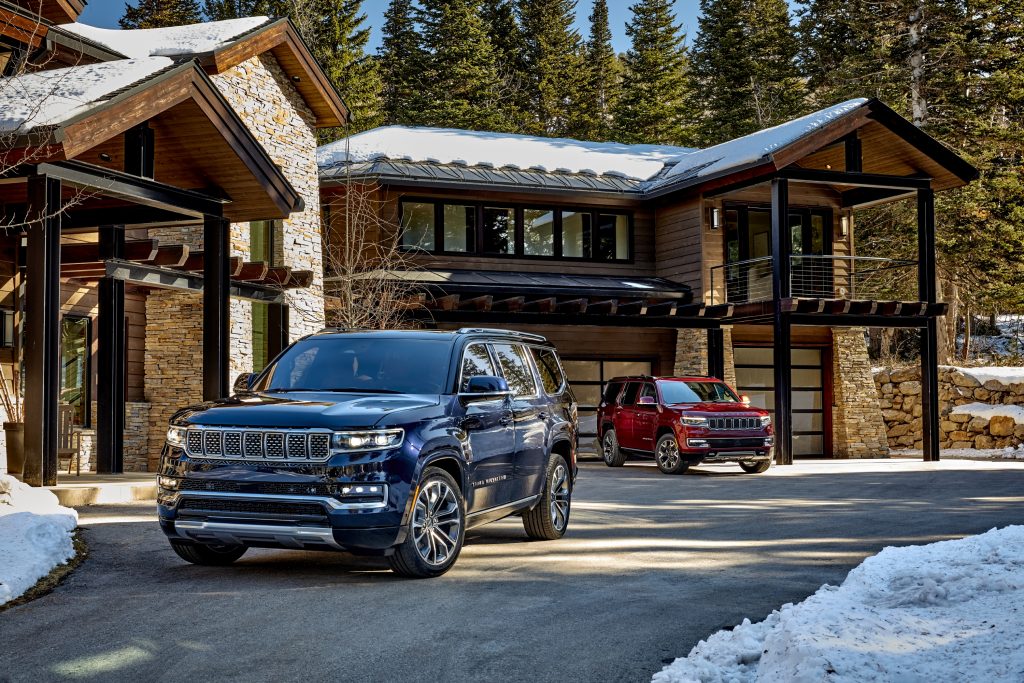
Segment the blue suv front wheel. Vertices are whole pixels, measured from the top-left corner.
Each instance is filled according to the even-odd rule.
[[[416,490],[412,509],[407,524],[405,539],[389,557],[391,568],[398,574],[413,578],[428,578],[442,575],[454,565],[463,546],[466,523],[466,503],[458,485],[449,473],[438,468],[427,467]]]

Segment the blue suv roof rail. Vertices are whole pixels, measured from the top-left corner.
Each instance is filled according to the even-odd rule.
[[[512,330],[492,328],[459,328],[456,332],[460,334],[491,334],[518,337],[525,340],[538,341],[547,341],[544,337],[540,335]]]

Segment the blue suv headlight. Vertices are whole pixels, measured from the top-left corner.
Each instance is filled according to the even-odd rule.
[[[336,432],[332,435],[331,446],[332,452],[358,452],[393,449],[401,446],[404,440],[404,429],[383,429],[381,430],[369,430]]]

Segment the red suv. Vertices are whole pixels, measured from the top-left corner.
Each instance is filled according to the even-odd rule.
[[[607,384],[598,413],[598,433],[605,463],[613,468],[623,465],[628,455],[654,457],[660,470],[667,474],[680,474],[690,466],[706,462],[737,462],[745,472],[762,474],[771,466],[774,442],[773,429],[768,411],[750,406],[747,397],[740,397],[721,380],[705,377],[662,378],[639,376],[614,378]]]

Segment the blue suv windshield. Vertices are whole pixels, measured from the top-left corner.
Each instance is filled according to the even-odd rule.
[[[256,391],[278,392],[299,391],[344,391],[378,393],[445,394],[452,345],[447,341],[416,338],[321,337],[300,341],[290,348],[271,366],[254,387]]]

